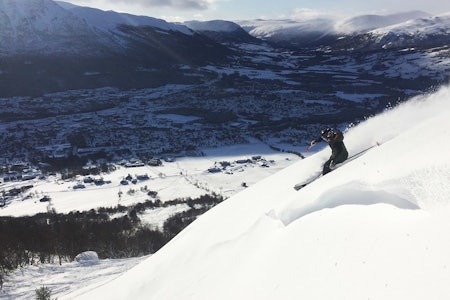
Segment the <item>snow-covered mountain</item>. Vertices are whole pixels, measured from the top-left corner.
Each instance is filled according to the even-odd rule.
[[[193,30],[219,42],[256,42],[259,40],[248,33],[240,26],[234,22],[221,20],[213,20],[211,21],[191,21],[183,22],[186,26]]]
[[[138,16],[124,13],[120,13],[113,11],[104,11],[97,9],[86,7],[77,6],[66,2],[57,1],[56,3],[65,8],[80,18],[84,19],[90,26],[106,31],[116,31],[118,26],[118,25],[141,26],[146,26],[156,28],[165,31],[174,31],[189,35],[194,33],[184,25],[169,23],[163,20],[146,16]]]
[[[441,46],[448,45],[450,22],[447,15],[435,16],[419,11],[408,12],[389,15],[365,15],[353,17],[342,21],[331,17],[323,17],[301,20],[254,20],[237,22],[251,35],[263,40],[279,45],[298,48],[316,46],[329,46],[339,49],[344,48],[356,50],[367,48],[375,49],[384,45],[381,41],[389,37],[392,46],[401,47],[415,45],[420,47],[420,42],[426,45]],[[420,32],[419,38],[415,35]]]
[[[349,18],[341,22],[338,21],[336,24],[336,31],[344,33],[351,33],[366,32],[377,28],[381,28],[393,25],[402,23],[410,20],[414,20],[420,18],[427,18],[432,16],[427,13],[420,11],[410,11],[412,12],[401,13],[386,15],[363,15]]]
[[[368,34],[372,35],[376,42],[384,47],[401,47],[406,45],[412,47],[417,46],[421,47],[428,46],[434,46],[449,45],[450,41],[450,13],[432,17],[415,19],[399,24],[373,30]]]
[[[157,51],[163,46],[170,48],[175,52],[185,52],[187,46],[204,48],[213,47],[212,43],[206,39],[197,37],[193,31],[183,25],[170,23],[163,20],[149,17],[133,15],[78,6],[68,3],[49,0],[1,0],[0,5],[0,37],[2,41],[0,48],[0,54],[12,56],[19,54],[39,54],[50,55],[54,53],[103,56],[103,51],[121,54],[132,49],[135,54],[149,52],[160,61],[161,50]],[[198,51],[192,51],[191,56],[195,56]]]
[[[35,54],[50,54],[54,53],[91,55],[102,55],[106,52],[123,53],[130,49],[136,50],[133,55],[146,53],[150,50],[158,52],[161,42],[166,47],[183,48],[187,44],[192,45],[197,44],[196,51],[180,49],[180,55],[188,51],[190,55],[182,60],[189,60],[190,56],[198,54],[199,48],[209,49],[213,46],[207,41],[198,37],[195,32],[219,42],[255,42],[259,40],[268,41],[275,45],[296,47],[325,46],[351,49],[378,47],[381,43],[399,46],[420,43],[439,45],[448,43],[450,23],[448,15],[433,17],[426,13],[417,11],[388,15],[366,15],[354,17],[343,21],[330,17],[322,17],[304,19],[248,20],[235,22],[216,20],[203,22],[192,21],[181,24],[169,23],[163,20],[150,17],[133,15],[78,6],[65,2],[57,2],[50,0],[2,0],[0,4],[0,37],[2,41],[0,48],[0,55]],[[224,53],[223,49],[213,53]],[[205,53],[199,53],[203,56],[211,57]],[[179,41],[181,35],[184,41]]]
[[[330,42],[330,38],[334,39],[335,33],[335,22],[333,19],[325,18],[316,18],[312,19],[298,20],[286,19],[264,20],[260,19],[256,20],[239,21],[238,24],[240,25],[253,36],[266,41],[284,46],[294,45],[301,47],[310,46]]]
[[[86,24],[86,22],[62,8],[54,2],[50,0],[2,0],[0,3],[0,40],[1,38],[0,51],[0,55],[9,55],[29,53],[76,53],[80,51],[98,51],[99,43],[96,41],[97,37],[91,27]]]
[[[352,19],[338,24],[338,20],[322,17],[304,20],[263,20],[231,22],[227,21],[187,22],[183,24],[176,24],[149,17],[125,14],[77,6],[69,3],[49,0],[1,0],[0,5],[0,56],[9,58],[8,62],[0,60],[0,73],[3,79],[0,83],[0,89],[3,95],[33,95],[62,90],[111,86],[125,89],[146,87],[168,83],[192,82],[204,75],[204,70],[198,70],[202,75],[196,77],[186,73],[180,66],[220,66],[234,64],[250,63],[258,51],[274,57],[264,68],[280,69],[279,60],[283,57],[272,54],[287,47],[307,51],[312,49],[312,55],[316,55],[315,50],[355,52],[375,49],[405,47],[420,49],[439,46],[448,46],[449,18],[445,15],[427,18],[425,13],[415,12],[382,17],[367,16]],[[344,33],[339,27],[351,31]],[[373,27],[386,25],[390,27]]]
[[[388,26],[377,28],[364,33],[360,33],[351,35],[346,35],[339,39],[333,46],[336,49],[366,50],[387,49],[394,49],[410,47],[415,48],[423,48],[438,47],[442,46],[447,47],[450,42],[450,14],[447,13],[442,15],[422,18],[413,19],[400,23]]]
[[[297,192],[292,188],[295,184],[317,174],[330,153],[328,147],[256,184],[215,207],[195,221],[161,250],[118,278],[97,288],[86,287],[67,295],[57,294],[59,299],[312,299],[448,299],[450,295],[450,242],[448,235],[450,208],[450,155],[448,120],[450,116],[450,87],[445,87],[431,95],[425,95],[411,100],[355,126],[345,133],[345,142],[351,155],[381,142],[377,147]]]
[[[155,18],[135,16],[75,6],[70,4],[46,0],[0,0],[0,56],[9,58],[0,62],[0,72],[3,76],[0,88],[4,95],[42,94],[49,91],[110,86],[125,88],[146,87],[163,82],[180,82],[180,74],[168,70],[181,65],[204,65],[217,62],[225,61],[231,53],[228,48],[202,35],[195,33],[183,25],[169,23]],[[166,73],[149,76],[149,71]],[[96,74],[89,77],[85,74]]]

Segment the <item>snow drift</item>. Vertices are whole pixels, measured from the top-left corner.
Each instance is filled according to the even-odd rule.
[[[110,283],[90,291],[61,296],[60,299],[94,299],[98,298],[119,299],[448,299],[450,295],[450,234],[450,183],[450,87],[445,87],[433,94],[413,99],[366,121],[346,132],[345,141],[351,155],[378,142],[382,144],[297,192],[293,189],[294,185],[317,172],[331,152],[326,148],[264,180],[229,199],[202,216],[157,253]]]

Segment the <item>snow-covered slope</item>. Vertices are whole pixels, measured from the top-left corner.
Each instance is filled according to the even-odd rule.
[[[296,20],[286,19],[264,20],[253,20],[239,21],[238,24],[248,31],[250,35],[268,41],[276,43],[299,43],[303,45],[308,45],[313,44],[335,34],[335,20],[328,18],[313,18],[315,19]]]
[[[449,13],[438,16],[411,20],[402,23],[373,30],[369,34],[374,43],[382,45],[385,49],[387,47],[416,46],[434,46],[449,45],[450,41],[450,13]]]
[[[450,143],[449,137],[450,101],[450,88],[446,87],[431,95],[416,98],[350,129],[345,135],[345,141],[351,154],[373,145],[377,140],[382,144],[297,192],[292,188],[294,184],[316,174],[330,153],[327,148],[279,172],[229,199],[202,216],[157,253],[115,280],[89,292],[79,292],[57,297],[61,299],[223,299],[448,299],[450,295],[450,240],[448,232],[450,225]]]
[[[194,30],[199,31],[207,31],[228,32],[232,32],[240,29],[241,27],[237,24],[233,22],[220,20],[214,20],[210,21],[190,21],[184,22],[185,25]]]
[[[113,51],[123,53],[126,48],[143,48],[142,43],[150,44],[145,38],[145,34],[151,34],[157,37],[163,36],[161,43],[172,43],[177,46],[177,37],[170,35],[183,35],[187,40],[194,35],[193,31],[183,25],[170,23],[163,20],[149,17],[126,14],[78,6],[68,3],[49,0],[5,0],[0,2],[0,38],[2,42],[0,46],[0,55],[35,54],[78,54],[82,56],[102,55],[109,54]],[[203,43],[198,38],[191,43]],[[132,44],[140,39],[142,40],[139,45]],[[147,48],[140,52],[148,52]]]
[[[418,34],[425,35],[423,34],[429,35],[450,34],[450,13],[437,16],[432,16],[425,18],[419,18],[410,20],[397,24],[376,29],[373,30],[372,33],[377,34],[386,34],[390,33],[400,35],[413,35]]]
[[[354,35],[346,35],[335,44],[335,48],[343,48],[355,50],[363,49],[367,50],[397,48],[416,48],[448,47],[450,39],[450,13],[437,16],[413,19],[400,23],[388,26],[377,28],[367,32]]]
[[[182,23],[191,29],[208,37],[219,42],[254,42],[258,40],[253,37],[237,24],[233,22],[221,20],[213,20],[209,21],[189,21]]]
[[[86,7],[76,6],[69,3],[61,2],[57,2],[60,6],[65,8],[80,18],[84,19],[90,26],[107,31],[112,31],[116,30],[117,25],[121,25],[121,24],[133,26],[147,26],[157,28],[166,31],[175,31],[190,35],[193,33],[185,26],[167,22],[163,20],[145,16],[139,16],[111,11],[104,11],[97,9]]]
[[[58,52],[72,53],[83,50],[90,49],[94,49],[97,44],[95,35],[91,28],[81,19],[57,5],[55,2],[48,0],[5,0],[0,2],[0,40],[2,41],[0,45],[0,54],[35,52],[41,53]]]
[[[346,33],[362,32],[366,32],[373,29],[380,28],[402,23],[410,20],[414,20],[420,18],[424,18],[431,17],[431,15],[427,13],[420,11],[413,11],[409,12],[387,15],[363,15],[350,18],[345,20],[341,22],[336,22],[336,31]]]

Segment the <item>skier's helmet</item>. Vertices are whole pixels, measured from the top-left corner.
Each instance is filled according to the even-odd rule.
[[[333,132],[332,128],[327,128],[321,131],[321,136],[324,138],[328,138],[332,137],[333,133]]]

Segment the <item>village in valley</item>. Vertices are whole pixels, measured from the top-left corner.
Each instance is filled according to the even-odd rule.
[[[190,86],[174,85],[151,90],[140,90],[123,92],[113,88],[73,91],[46,95],[42,97],[17,97],[3,100],[10,105],[10,113],[4,116],[1,128],[2,152],[1,184],[2,192],[0,203],[2,214],[7,215],[18,203],[34,201],[37,207],[30,214],[47,211],[66,212],[120,204],[125,205],[155,199],[166,201],[178,198],[199,196],[203,194],[218,193],[227,197],[300,158],[299,151],[296,155],[290,142],[296,140],[300,146],[299,130],[288,127],[284,135],[274,134],[249,115],[244,118],[225,106],[218,107],[216,101],[210,107],[201,105],[202,100],[197,98],[198,89],[192,94]],[[86,199],[87,191],[101,192],[104,200],[92,199],[84,206],[83,200],[68,205],[64,202],[67,196]],[[236,149],[240,147],[246,150],[231,151],[210,157],[214,149]],[[27,214],[22,210],[15,210],[17,214]],[[21,108],[13,111],[14,103]],[[254,114],[264,114],[262,109]],[[279,148],[284,143],[288,149]],[[178,188],[172,187],[175,181]]]

